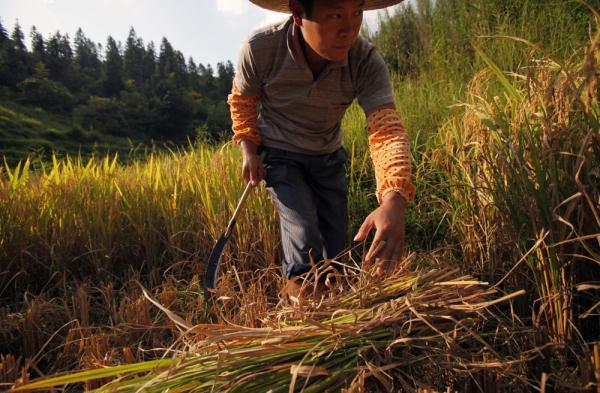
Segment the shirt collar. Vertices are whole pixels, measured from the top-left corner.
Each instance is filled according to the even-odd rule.
[[[301,44],[300,40],[300,36],[301,32],[299,27],[293,22],[293,18],[291,16],[290,19],[287,34],[287,43],[288,51],[295,63],[299,66],[308,68],[308,64],[304,55]],[[340,68],[348,66],[348,55],[341,61],[337,61],[335,62],[331,61],[327,64],[327,68]]]

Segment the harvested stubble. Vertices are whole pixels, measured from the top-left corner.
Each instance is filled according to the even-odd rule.
[[[401,270],[383,279],[375,280],[351,268],[347,269],[330,296],[301,304],[281,304],[264,319],[265,325],[260,328],[248,328],[225,323],[196,325],[184,333],[185,352],[178,351],[172,358],[95,370],[34,382],[15,390],[43,388],[111,376],[120,377],[96,391],[101,392],[215,392],[302,391],[309,392],[338,391],[359,392],[372,387],[385,391],[416,391],[420,388],[462,384],[479,371],[492,369],[507,376],[517,360],[509,361],[496,351],[495,343],[509,340],[508,328],[489,307],[524,293],[520,291],[500,298],[487,284],[459,274],[457,269]]]

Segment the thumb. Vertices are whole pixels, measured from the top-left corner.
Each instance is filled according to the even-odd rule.
[[[358,231],[353,240],[356,241],[361,241],[365,239],[373,227],[373,223],[372,222],[370,214],[364,221]]]

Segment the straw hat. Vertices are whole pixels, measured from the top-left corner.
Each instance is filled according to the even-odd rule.
[[[253,3],[263,8],[273,11],[288,13],[290,12],[289,7],[289,0],[249,0]],[[399,3],[404,0],[365,0],[364,10],[372,10],[379,9],[394,5]]]

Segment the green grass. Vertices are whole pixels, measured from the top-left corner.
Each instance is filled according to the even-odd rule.
[[[74,126],[70,115],[50,113],[40,108],[34,108],[3,99],[0,103],[0,156],[12,166],[29,156],[43,160],[49,160],[53,153],[60,157],[81,155],[85,157],[109,153],[119,153],[120,157],[124,159],[139,153],[139,146],[143,143],[141,138],[134,136],[130,138],[120,137],[104,134],[91,130],[82,130]]]
[[[557,391],[567,391],[566,384],[575,375],[583,382],[586,367],[591,370],[590,347],[598,335],[598,317],[589,312],[598,301],[593,283],[599,281],[600,252],[597,241],[599,144],[597,71],[598,57],[597,28],[580,2],[469,2],[453,19],[443,12],[434,15],[430,56],[417,72],[407,77],[394,76],[396,104],[410,137],[417,197],[407,216],[408,248],[421,251],[435,250],[445,264],[459,264],[461,269],[498,285],[501,292],[526,288],[529,296],[514,305],[514,315],[535,332],[523,346],[523,351],[544,345],[545,359],[513,372],[526,376],[537,386],[544,371]],[[241,157],[238,148],[228,144],[221,146],[197,146],[170,152],[155,152],[125,165],[113,156],[37,162],[35,173],[25,164],[4,167],[0,190],[0,260],[4,263],[0,281],[0,295],[11,310],[0,309],[0,332],[21,331],[64,302],[61,324],[82,318],[87,293],[97,306],[90,314],[98,321],[116,321],[112,327],[153,348],[170,346],[157,324],[167,324],[148,310],[149,306],[130,285],[130,280],[141,280],[193,322],[203,322],[199,282],[202,269],[215,240],[224,228],[243,188],[239,172]],[[261,315],[278,301],[280,251],[277,218],[266,192],[262,188],[251,195],[224,257],[237,269],[229,284],[232,293],[255,294],[250,300],[232,300],[242,311],[233,322],[258,326]],[[362,110],[353,105],[344,118],[344,143],[350,155],[348,176],[351,235],[377,203]],[[3,103],[0,121],[18,129],[24,144],[13,143],[14,155],[26,148],[26,135],[41,145],[47,136],[68,142],[59,118]],[[30,329],[25,351],[11,335],[12,351],[31,358],[60,326],[50,325],[54,330]],[[80,341],[89,365],[98,365],[109,350],[87,336]],[[136,324],[152,326],[159,334],[147,329],[143,340],[127,329]],[[36,301],[21,302],[27,292],[40,295]],[[526,42],[497,36],[520,36]],[[497,11],[505,5],[512,7],[510,12]],[[472,13],[477,5],[485,17]],[[460,19],[461,30],[451,24]]]

